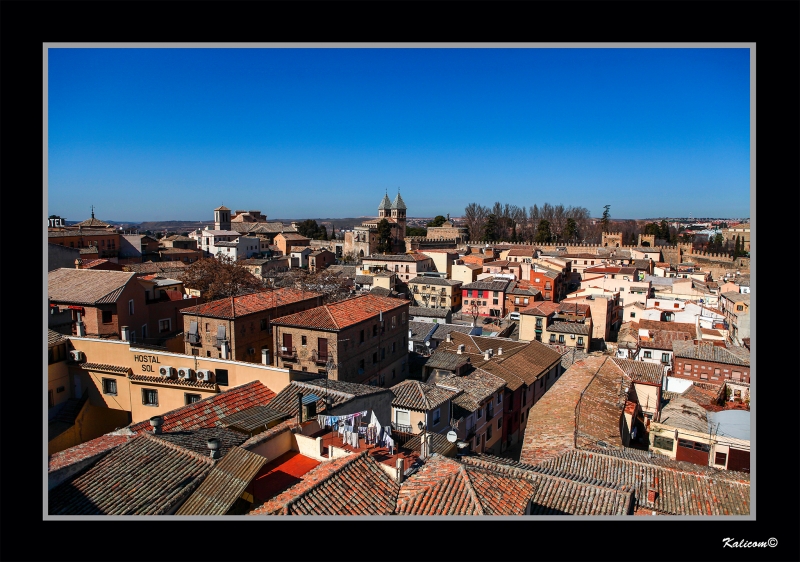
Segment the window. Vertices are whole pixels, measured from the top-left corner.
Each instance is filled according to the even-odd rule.
[[[365,339],[365,336],[363,328],[361,331],[360,329],[360,336],[359,343],[364,343]]]
[[[391,327],[393,330],[396,326],[397,325],[396,322],[397,317],[396,316],[392,316],[391,319]]]
[[[660,302],[658,301],[656,301],[655,304],[656,307],[660,306]]]
[[[577,345],[582,346],[584,344],[583,337],[578,337],[577,340]]]
[[[655,436],[653,442],[653,447],[667,450],[672,451],[674,447],[674,439],[659,436]]]
[[[644,358],[651,358],[651,354],[652,355],[650,351],[645,351],[644,354]]]
[[[205,332],[209,332],[209,323],[205,323]]]
[[[158,394],[157,390],[153,389],[142,389],[142,395],[143,405],[152,406],[158,406]]]
[[[229,382],[228,381],[228,369],[216,369],[215,374],[216,381],[218,385],[223,386],[228,386]]]
[[[375,364],[377,363],[378,357],[378,356],[377,352],[374,352],[372,358],[372,363]]]
[[[440,422],[440,409],[436,409],[433,414],[433,426],[437,426]]]
[[[502,422],[503,420],[501,416],[498,420],[497,427],[498,430],[501,430],[502,428]]]
[[[679,304],[677,303],[675,303],[674,306],[674,308],[677,308],[675,309],[679,308]]]
[[[498,291],[493,291],[493,297],[498,297]]]
[[[102,313],[102,322],[103,324],[107,324],[112,323],[112,311],[107,310],[103,310]]]
[[[556,339],[556,336],[553,334],[551,334],[549,339],[550,343],[555,343]]]
[[[408,427],[410,426],[410,412],[401,410],[396,410],[395,415],[397,425],[400,426],[400,425]]]
[[[707,380],[708,378],[708,374],[705,372],[704,372],[700,374],[700,378],[704,380]]]
[[[159,333],[169,332],[171,329],[171,319],[167,318],[169,319],[165,319],[159,320],[158,327],[159,325]],[[143,336],[144,338],[144,333]]]
[[[492,437],[492,427],[490,424],[488,427],[487,425],[486,436],[486,440],[490,440]]]
[[[721,452],[716,452],[715,455],[715,459],[714,464],[719,465],[725,466],[727,462],[727,453]]]
[[[401,317],[401,323],[404,324],[406,323],[406,313],[404,312],[402,312]]]
[[[529,298],[524,298],[523,303],[524,305],[528,305],[529,303]]]
[[[714,368],[714,376],[718,377],[720,374],[720,369],[718,368]]]
[[[558,338],[559,343],[564,343],[565,341],[564,335],[559,335]]]
[[[302,346],[306,346],[307,344],[307,336],[303,335],[301,337],[301,344]]]
[[[514,304],[518,304],[520,303],[520,299],[519,297],[515,297],[514,302]]]
[[[684,364],[684,371],[691,371],[692,367],[692,365],[690,364]]]
[[[114,379],[103,378],[102,380],[103,394],[117,396],[117,387],[116,380]]]
[[[630,312],[630,316],[631,318],[635,318],[635,312]]]
[[[477,419],[481,419],[483,414],[483,409],[481,408],[479,408],[476,415]]]
[[[669,363],[670,361],[670,355],[667,353],[662,353],[662,357],[661,359],[662,363]]]
[[[732,374],[732,379],[735,381],[741,381],[742,379],[742,375],[740,371],[733,371]]]
[[[493,305],[498,305],[498,299],[496,298],[494,299],[493,300]]]
[[[186,393],[185,396],[185,404],[190,404],[198,402],[201,400],[201,395],[197,394],[192,394]]]
[[[502,403],[502,394],[498,394],[497,399],[497,403],[498,405]]]
[[[262,331],[266,331],[267,329],[267,320],[265,319],[261,319],[260,322],[260,330]]]
[[[375,324],[374,326],[373,324],[372,335],[374,337],[378,336],[377,335],[377,324]]]
[[[207,350],[206,352],[206,356],[209,357],[211,356],[211,354],[210,350]]]
[[[128,313],[129,315],[133,315],[134,313],[134,302],[131,298],[128,303]]]
[[[544,382],[545,382],[544,378],[540,378],[539,380],[539,384],[540,388],[544,387]]]
[[[737,311],[743,311],[743,305],[737,305],[736,308]]]
[[[394,379],[395,379],[395,369],[392,369],[391,374],[391,378]]]
[[[393,353],[394,354],[396,350],[396,342],[392,342],[391,347],[391,353]]]

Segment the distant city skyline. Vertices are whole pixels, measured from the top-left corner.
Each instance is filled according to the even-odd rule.
[[[461,216],[469,202],[490,206],[496,201],[528,207],[547,203],[586,207],[594,218],[609,204],[611,218],[688,217],[746,218],[750,216],[750,54],[748,49],[372,49],[49,49],[48,54],[48,212],[73,221],[88,218],[92,204],[99,219],[129,222],[179,220],[208,221],[215,206],[260,210],[271,218],[335,218],[374,216],[383,194],[401,192],[410,217]]]

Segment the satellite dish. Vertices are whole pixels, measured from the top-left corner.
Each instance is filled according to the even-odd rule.
[[[430,347],[431,343],[430,345],[430,341],[425,341],[425,345],[428,347]]]
[[[454,443],[457,441],[457,436],[456,432],[451,430],[446,435],[446,437],[449,442]]]

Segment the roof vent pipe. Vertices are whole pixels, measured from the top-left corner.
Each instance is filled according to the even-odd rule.
[[[210,451],[210,456],[212,459],[216,459],[220,458],[220,450],[219,452],[220,440],[217,438],[210,438],[207,442],[207,446]]]
[[[155,416],[150,418],[150,423],[153,428],[153,434],[162,434],[162,426],[164,422],[163,417],[159,416]]]
[[[451,334],[449,331],[446,335],[446,342],[450,343],[452,341]]]

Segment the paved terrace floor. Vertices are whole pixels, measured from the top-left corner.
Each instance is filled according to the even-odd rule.
[[[305,456],[296,451],[289,451],[263,466],[253,483],[253,495],[258,501],[263,502],[268,500],[294,485],[302,481],[302,477],[321,462]]]

